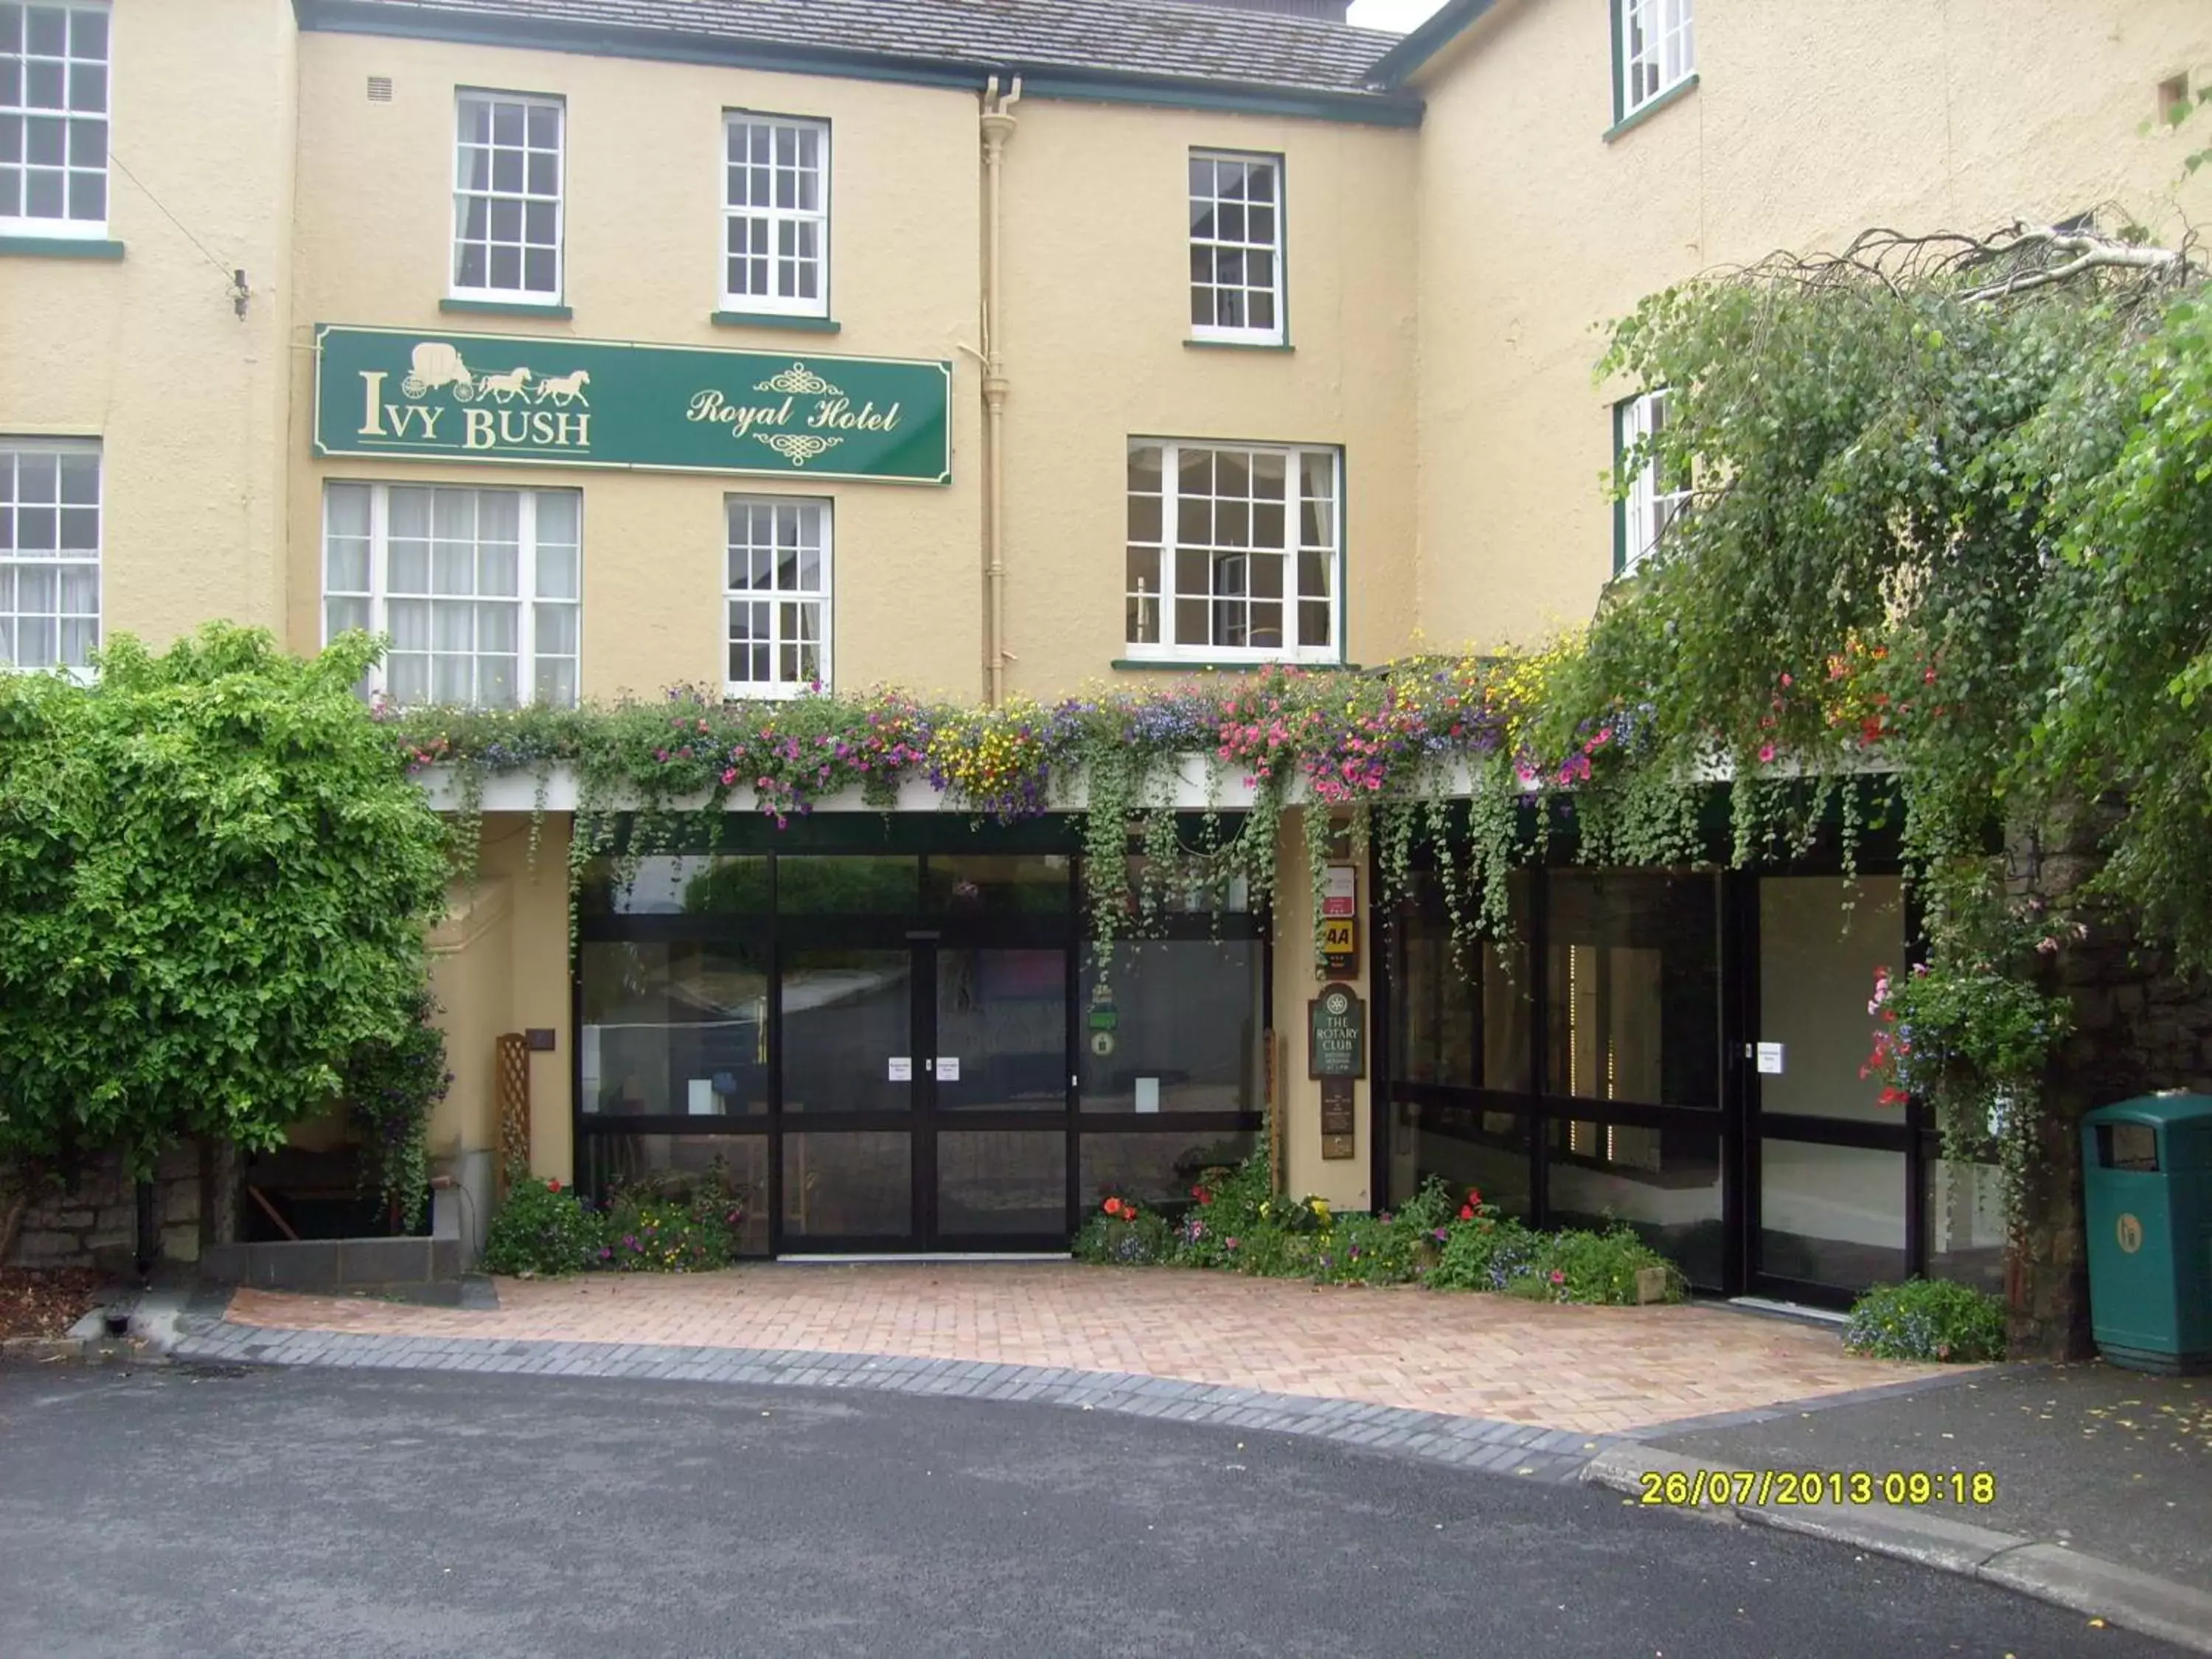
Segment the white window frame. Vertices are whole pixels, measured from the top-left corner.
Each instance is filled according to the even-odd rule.
[[[1187,241],[1193,264],[1203,257],[1211,266],[1207,280],[1201,282],[1194,268],[1186,281],[1185,293],[1194,304],[1201,291],[1216,295],[1224,291],[1243,293],[1248,307],[1251,295],[1267,295],[1273,319],[1268,325],[1228,325],[1190,319],[1190,337],[1196,340],[1247,344],[1283,344],[1287,339],[1285,249],[1285,169],[1280,155],[1195,148],[1189,151],[1186,183],[1186,204],[1190,221]],[[1247,234],[1226,239],[1220,235],[1219,212],[1232,200],[1212,192],[1200,195],[1194,174],[1201,165],[1231,164],[1267,170],[1272,179],[1271,234],[1264,241]],[[1225,285],[1218,280],[1218,259],[1224,255],[1251,256],[1262,253],[1270,260],[1272,281],[1264,284],[1244,281]],[[1249,198],[1236,202],[1249,214],[1252,210]]]
[[[8,514],[8,532],[0,555],[0,617],[7,630],[4,655],[0,655],[0,672],[61,672],[86,681],[94,676],[88,653],[98,648],[103,637],[106,466],[100,440],[61,437],[0,437],[0,509]],[[59,469],[57,465],[55,497],[56,530],[53,550],[27,554],[21,550],[21,501],[18,459],[24,456],[59,457],[88,455],[94,459],[94,501],[65,504],[69,511],[93,511],[94,540],[88,558],[80,550],[64,552]],[[62,609],[63,573],[83,573],[88,567],[94,586],[94,608],[89,614],[92,630],[85,662],[65,661],[61,641],[64,621],[86,619],[85,611]],[[52,664],[25,665],[16,661],[21,619],[26,614],[54,619],[56,660]],[[26,613],[20,609],[20,581],[26,570],[54,572],[53,609]]]
[[[728,312],[828,318],[831,275],[831,129],[829,121],[741,110],[726,110],[723,126],[720,273],[718,280],[721,308]],[[769,132],[772,147],[779,134],[811,135],[816,145],[817,208],[733,203],[733,175],[741,165],[732,159],[731,144],[733,134],[758,128]],[[742,222],[766,227],[771,250],[766,256],[771,289],[779,287],[779,268],[787,261],[796,266],[801,256],[783,250],[787,230],[794,244],[804,227],[811,227],[816,239],[817,293],[813,296],[734,291],[730,285],[731,266],[738,257],[730,249],[732,228]],[[771,174],[785,170],[772,157],[769,164]],[[792,170],[795,179],[804,173],[794,162]]]
[[[20,178],[17,211],[0,214],[0,234],[61,240],[104,240],[108,235],[112,182],[108,164],[112,115],[113,15],[107,0],[0,0],[0,13],[14,12],[20,32],[13,48],[0,43],[0,69],[13,68],[17,83],[12,98],[6,95],[5,76],[0,74],[0,145],[6,144],[8,125],[19,127],[15,158],[0,163]],[[36,53],[40,64],[59,64],[61,105],[33,105],[29,14],[33,10],[63,12],[66,33],[62,57]],[[30,176],[34,168],[40,173],[61,172],[63,198],[60,216],[30,214]],[[69,216],[72,178],[96,173],[100,179],[101,212],[97,219]],[[33,123],[59,122],[64,155],[61,163],[32,158]],[[79,15],[102,19],[102,55],[98,59],[74,56]],[[98,105],[76,106],[81,70],[98,64]],[[99,150],[96,166],[76,157],[79,143]]]
[[[1616,87],[1617,119],[1625,119],[1696,74],[1694,0],[1614,0],[1617,51]]]
[[[431,494],[513,495],[519,497],[516,592],[513,597],[406,592],[401,599],[513,604],[516,606],[516,702],[466,706],[517,707],[538,704],[539,608],[565,605],[574,617],[574,653],[547,652],[545,660],[568,664],[568,696],[552,699],[556,706],[574,707],[580,692],[583,502],[581,490],[417,483],[333,477],[324,482],[321,530],[321,629],[325,646],[346,628],[360,626],[390,641],[391,566],[391,502],[393,490],[419,489]],[[538,514],[541,500],[549,495],[568,496],[573,502],[576,530],[572,596],[539,592]],[[369,509],[368,588],[333,586],[333,501],[339,489],[367,491]],[[391,702],[389,648],[386,656],[370,669],[362,689],[373,702]],[[366,617],[332,627],[337,603],[364,612]],[[434,569],[424,586],[435,586]],[[471,644],[469,657],[481,655]]]
[[[1129,659],[1176,662],[1282,662],[1333,664],[1342,661],[1345,574],[1344,453],[1339,447],[1143,437],[1130,440],[1131,479],[1125,486],[1124,647]],[[1285,463],[1284,532],[1278,544],[1251,546],[1210,542],[1200,547],[1184,544],[1180,534],[1182,457],[1189,452],[1281,457]],[[1222,605],[1267,601],[1251,592],[1250,552],[1270,553],[1282,557],[1281,644],[1217,644],[1211,642]],[[1243,550],[1245,592],[1183,592],[1177,585],[1178,553],[1185,550],[1206,556],[1210,578],[1219,562],[1233,568]],[[1134,487],[1135,459],[1141,451],[1160,452],[1159,524],[1157,539],[1140,535],[1139,501],[1151,496]],[[1177,638],[1178,601],[1201,601],[1206,605],[1206,640]],[[1303,605],[1325,604],[1328,638],[1319,644],[1299,644]],[[1310,595],[1301,581],[1302,555],[1316,554],[1328,591]],[[1327,501],[1306,489],[1305,471],[1309,461],[1327,466]],[[1324,541],[1310,541],[1304,532],[1308,500],[1324,509],[1316,514]],[[1208,502],[1254,503],[1260,499],[1256,486],[1249,497],[1205,495]],[[1152,592],[1139,567],[1152,563],[1160,587]],[[1148,641],[1138,636],[1148,630],[1158,636]]]
[[[764,493],[734,493],[724,497],[724,602],[722,607],[722,657],[726,696],[732,701],[764,701],[797,696],[833,684],[835,510],[832,498]],[[781,565],[774,556],[775,543],[768,544],[769,586],[738,586],[732,569],[740,546],[735,534],[738,512],[795,510],[802,520],[812,516],[818,542],[817,582],[813,587],[781,585]],[[731,656],[737,647],[733,616],[739,605],[766,608],[770,628],[767,646],[769,677],[764,680],[736,678]],[[811,677],[787,672],[786,654],[807,643],[794,628],[801,605],[817,607],[816,670]],[[750,551],[759,545],[749,540],[741,545]]]
[[[1656,464],[1649,456],[1629,480],[1623,507],[1626,516],[1620,575],[1632,571],[1654,550],[1666,529],[1687,509],[1692,493],[1686,481],[1679,489],[1661,489]],[[1670,392],[1661,387],[1626,400],[1620,406],[1618,466],[1626,466],[1640,446],[1646,446],[1664,426]]]
[[[558,307],[565,301],[565,205],[568,173],[566,161],[567,118],[564,97],[465,87],[456,89],[452,156],[452,216],[448,244],[448,296],[459,300],[501,302],[527,306]],[[465,171],[470,142],[465,137],[468,109],[472,103],[494,106],[501,105],[519,105],[525,112],[524,175],[520,191],[495,189],[490,179],[480,188],[470,184]],[[553,222],[553,285],[550,291],[527,287],[528,254],[534,245],[528,239],[527,220],[531,204],[546,200],[545,193],[531,190],[528,173],[530,150],[526,132],[529,110],[551,109],[558,124],[557,143],[554,151],[556,176],[551,198]],[[518,277],[523,285],[511,288],[492,285],[490,249],[507,241],[490,236],[490,206],[502,201],[518,202],[523,219]],[[470,286],[461,281],[463,249],[478,246],[486,249],[483,285]],[[485,235],[481,239],[463,236],[468,201],[481,197],[488,203]]]

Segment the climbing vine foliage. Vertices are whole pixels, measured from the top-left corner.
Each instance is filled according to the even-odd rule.
[[[2058,963],[2096,924],[2174,944],[2185,968],[2212,964],[2212,749],[2193,702],[2212,678],[2212,616],[2203,605],[2212,566],[2212,371],[2201,271],[2184,252],[2124,234],[2015,228],[1994,237],[1868,235],[1840,257],[1768,264],[1656,295],[1616,329],[1604,369],[1631,385],[1672,389],[1665,429],[1630,461],[1690,482],[1691,502],[1650,558],[1607,596],[1587,642],[1551,684],[1538,743],[1610,711],[1633,722],[1636,770],[1671,779],[1716,766],[1731,773],[1738,858],[1796,847],[1856,796],[1843,782],[1869,771],[1882,778],[1925,916],[1929,959],[1875,988],[1873,1073],[1890,1099],[1929,1098],[1954,1158],[1994,1147],[2017,1200],[2039,1141],[2039,1086],[2069,1027]],[[2089,803],[2114,803],[2100,874],[2066,891],[2043,891],[2034,849]],[[1846,856],[1861,825],[1842,811]]]

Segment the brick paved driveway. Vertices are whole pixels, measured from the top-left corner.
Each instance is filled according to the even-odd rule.
[[[240,1290],[226,1316],[232,1325],[411,1336],[882,1354],[1130,1373],[1603,1434],[1927,1377],[1943,1369],[1865,1360],[1844,1353],[1833,1333],[1715,1307],[1605,1309],[1537,1304],[1498,1296],[1310,1285],[1195,1271],[1011,1263],[819,1265],[756,1264],[698,1276],[599,1276],[556,1282],[500,1280],[498,1310],[463,1310]]]

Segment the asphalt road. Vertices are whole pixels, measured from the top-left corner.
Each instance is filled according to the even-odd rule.
[[[89,1370],[0,1368],[0,1656],[288,1659],[866,1656],[1684,1656],[1704,1659],[2166,1655],[2171,1649],[1992,1588],[1812,1540],[1634,1509],[1608,1491],[1528,1484],[1293,1439],[1047,1407],[849,1393],[456,1375]]]

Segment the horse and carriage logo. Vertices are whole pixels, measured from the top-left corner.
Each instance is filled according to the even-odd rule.
[[[403,395],[417,399],[430,391],[447,387],[457,401],[465,404],[479,398],[507,404],[518,402],[550,404],[563,409],[580,404],[588,408],[590,400],[584,389],[590,382],[589,371],[580,369],[566,374],[544,376],[523,365],[498,373],[477,374],[469,368],[458,348],[447,342],[420,342],[412,348],[409,371],[400,384]]]

